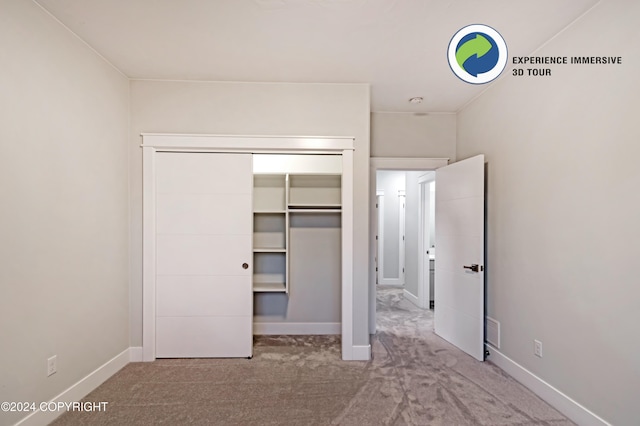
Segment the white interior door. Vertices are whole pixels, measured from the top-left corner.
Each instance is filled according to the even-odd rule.
[[[158,153],[156,163],[156,352],[157,358],[204,357],[250,357],[252,353],[252,186],[252,154],[184,153]]]
[[[484,155],[480,155],[436,170],[436,247],[435,290],[436,300],[434,318],[434,327],[437,334],[477,359],[484,360],[484,244]]]

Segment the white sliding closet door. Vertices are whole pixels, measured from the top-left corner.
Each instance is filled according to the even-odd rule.
[[[253,182],[251,154],[192,153],[179,153],[159,152],[156,161],[156,353],[157,358],[194,357],[250,357],[252,353],[252,192]]]

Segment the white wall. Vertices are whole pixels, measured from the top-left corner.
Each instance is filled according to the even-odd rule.
[[[3,0],[0,21],[0,192],[2,198],[0,213],[0,292],[0,401],[48,401],[124,350],[129,347],[128,238],[128,80],[30,0]],[[12,424],[30,413],[0,413],[0,425]],[[46,359],[57,354],[58,372],[46,378]]]
[[[378,171],[376,179],[376,191],[380,191],[384,192],[383,213],[383,240],[380,248],[383,252],[382,261],[382,271],[384,276],[380,275],[379,278],[399,280],[400,276],[400,239],[401,237],[399,227],[400,224],[398,191],[405,191],[405,171]]]
[[[140,346],[142,339],[142,255],[141,148],[140,132],[264,135],[304,135],[355,136],[354,237],[354,345],[365,345],[369,343],[367,316],[368,309],[367,264],[369,140],[370,117],[369,106],[369,87],[365,84],[306,84],[260,83],[182,82],[133,80],[131,84],[131,217],[131,313],[132,323],[131,338],[134,346]]]
[[[456,156],[456,113],[435,114],[393,113],[376,112],[371,114],[371,157],[414,157],[437,158],[449,158],[453,161]]]
[[[505,76],[459,114],[457,155],[462,159],[484,152],[488,165],[488,220],[487,283],[488,315],[502,322],[501,352],[615,426],[637,424],[640,417],[640,335],[638,330],[640,290],[637,265],[640,254],[640,181],[638,125],[638,95],[640,91],[640,33],[637,29],[640,3],[621,0],[605,0],[539,51],[535,55],[601,55],[623,56],[623,65],[579,65],[555,67],[551,77],[536,78]],[[533,338],[543,341],[543,359],[533,356]]]

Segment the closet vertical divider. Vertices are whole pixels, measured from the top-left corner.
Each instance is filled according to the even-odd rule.
[[[287,250],[287,255],[285,261],[285,291],[288,295],[290,292],[290,254],[289,256],[290,248],[290,215],[288,205],[289,207],[289,196],[290,184],[289,173],[286,173],[285,176],[285,247]]]

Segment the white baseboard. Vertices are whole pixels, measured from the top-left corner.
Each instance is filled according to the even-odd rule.
[[[142,362],[143,360],[143,348],[141,347],[130,347],[130,354],[129,361],[132,362]]]
[[[551,405],[574,422],[582,426],[610,426],[612,425],[577,402],[503,354],[497,349],[489,344],[485,347],[490,351],[490,355],[487,359],[510,375],[519,382],[528,388],[545,401]]]
[[[421,308],[418,297],[410,292],[405,288],[403,291],[403,294],[405,298],[418,307]]]
[[[342,334],[341,323],[296,323],[274,322],[254,322],[253,327],[253,335],[325,335]]]
[[[401,278],[382,278],[378,280],[378,285],[385,285],[397,287],[400,287],[404,285],[404,281],[403,283]]]
[[[376,288],[378,288],[382,290],[384,289],[391,288],[404,288],[404,284],[388,284],[378,283],[377,285],[376,283]]]
[[[363,361],[367,361],[371,359],[371,345],[354,345],[352,348],[352,360]]]
[[[60,402],[67,403],[75,402],[79,401],[125,366],[130,362],[130,348],[128,348],[61,393],[50,401],[50,403],[56,403]],[[66,411],[40,411],[39,409],[18,422],[15,426],[39,426],[49,424]]]

